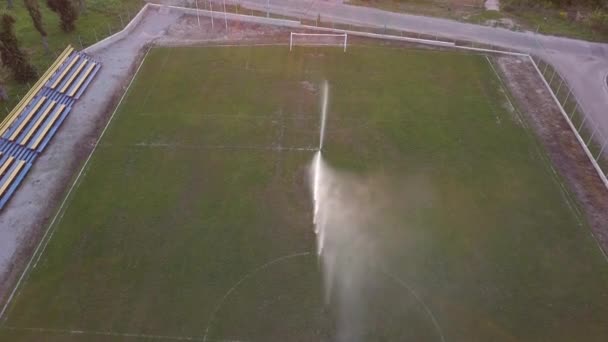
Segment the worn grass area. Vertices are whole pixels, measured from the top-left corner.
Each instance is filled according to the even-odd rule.
[[[606,263],[584,222],[574,214],[535,144],[506,105],[500,85],[484,57],[452,53],[352,46],[345,55],[339,48],[298,48],[291,54],[286,47],[234,47],[153,49],[54,229],[54,234],[35,269],[30,271],[0,326],[0,341],[118,341],[155,336],[162,340],[178,337],[200,340],[290,341],[333,340],[345,314],[335,307],[323,305],[322,277],[316,259],[307,169],[319,140],[319,85],[327,79],[331,87],[324,157],[334,169],[364,179],[379,177],[397,200],[389,206],[402,219],[399,230],[383,237],[380,225],[369,228],[384,253],[375,260],[365,260],[377,286],[364,294],[366,318],[359,328],[361,340],[455,340],[501,340],[602,341],[608,337],[608,273]],[[418,196],[424,196],[424,206],[416,205]]]
[[[35,29],[23,1],[13,0],[14,8],[5,11],[16,18],[15,31],[21,47],[28,55],[32,64],[36,67],[40,76],[56,58],[57,54],[64,50],[67,45],[71,44],[77,49],[88,46],[122,29],[144,4],[143,0],[86,0],[87,10],[81,12],[76,23],[76,31],[69,33],[63,32],[60,27],[59,16],[47,8],[46,1],[38,1],[44,27],[48,35],[48,41],[51,52],[47,54],[43,47],[40,34]],[[3,118],[29,89],[28,84],[19,84],[13,80],[11,72],[3,69],[2,74],[7,85],[10,100],[0,103],[0,118]]]

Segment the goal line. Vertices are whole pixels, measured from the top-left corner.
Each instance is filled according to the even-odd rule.
[[[336,34],[326,33],[307,33],[291,32],[290,37],[290,51],[292,51],[294,44],[298,44],[299,37],[302,41],[302,45],[343,45],[344,52],[346,52],[348,37],[347,33]]]

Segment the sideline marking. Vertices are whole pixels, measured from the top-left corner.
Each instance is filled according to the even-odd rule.
[[[115,337],[147,339],[167,340],[184,341],[202,341],[200,337],[184,336],[157,335],[129,333],[123,333],[108,331],[96,331],[74,330],[63,329],[41,328],[24,328],[5,326],[0,329],[16,331],[26,331],[42,333],[64,334],[71,335],[93,335]]]
[[[33,266],[35,269],[41,256],[44,252],[55,231],[53,227],[58,218],[61,219],[63,216],[65,204],[78,183],[88,165],[93,154],[96,150],[107,129],[112,121],[121,104],[128,93],[130,88],[137,76],[143,64],[146,59],[151,48],[151,46],[146,52],[142,60],[115,109],[94,146],[77,176],[63,200],[56,214],[46,230],[42,238],[33,253],[23,272],[19,278],[7,300],[0,312],[0,324],[6,320],[5,314],[24,278],[24,277],[32,267],[32,263],[36,256],[36,260]]]

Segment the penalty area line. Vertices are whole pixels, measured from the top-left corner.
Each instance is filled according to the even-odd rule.
[[[49,242],[52,238],[55,230],[54,226],[58,219],[62,218],[68,198],[69,198],[79,182],[84,172],[87,168],[92,156],[97,149],[100,141],[105,134],[119,108],[129,91],[148,55],[150,48],[148,48],[133,77],[126,88],[124,93],[98,139],[97,139],[93,148],[60,205],[58,210],[52,221],[48,226],[42,238],[38,244],[25,268],[7,299],[0,313],[0,323],[6,320],[5,314],[12,301],[20,288],[25,276],[29,271],[31,269],[36,267]],[[35,263],[32,266],[35,259]]]

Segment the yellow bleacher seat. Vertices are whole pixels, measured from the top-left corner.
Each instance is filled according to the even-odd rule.
[[[47,98],[44,95],[37,103],[34,107],[28,114],[27,116],[9,138],[10,141],[14,141],[14,140],[21,132],[30,120],[33,115],[37,112],[41,105],[45,102]]]
[[[60,92],[63,93],[72,85],[72,83],[74,80],[78,75],[82,69],[88,62],[89,61],[85,59],[78,67],[62,88]]]
[[[96,63],[92,63],[87,69],[83,75],[80,80],[75,86],[72,91],[68,94],[71,97],[73,97],[81,86],[83,82],[87,79],[88,76],[96,66]]]
[[[9,156],[2,166],[0,168],[0,177],[1,179],[7,169],[10,167],[14,159],[14,157],[13,156]]]
[[[48,80],[50,77],[60,66],[75,49],[69,45],[60,55],[57,59],[51,66],[26,94],[14,109],[5,118],[0,125],[0,136],[3,136],[5,132],[37,93]]]
[[[5,192],[12,183],[14,179],[19,173],[25,164],[25,160],[20,160],[9,176],[8,178],[0,188],[0,197],[4,195]]]
[[[63,71],[60,75],[52,85],[51,88],[54,89],[58,86],[61,81],[65,76],[72,68],[75,63],[79,60],[80,56],[81,55],[76,55],[75,57]]]
[[[46,109],[43,113],[38,119],[30,130],[24,138],[20,143],[21,145],[25,145],[36,131],[40,125],[45,120],[48,115],[52,110],[55,106],[57,102],[53,101],[51,103]]]
[[[43,130],[36,140],[34,142],[31,147],[32,149],[36,149],[38,146],[42,141],[48,132],[52,127],[56,121],[61,115],[65,108],[65,105],[61,105],[61,107],[56,112],[51,119],[49,123],[47,123]]]

